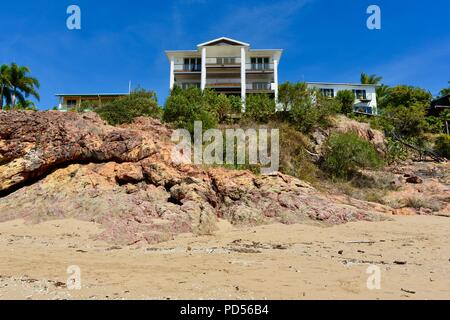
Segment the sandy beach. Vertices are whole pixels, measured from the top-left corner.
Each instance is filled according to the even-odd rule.
[[[0,299],[450,299],[450,257],[450,218],[426,216],[393,217],[393,221],[377,222],[359,222],[327,228],[303,224],[289,225],[276,224],[249,228],[235,228],[225,221],[220,221],[220,230],[213,236],[198,237],[188,234],[179,235],[175,240],[153,246],[111,246],[104,242],[91,240],[101,232],[101,227],[92,223],[75,220],[57,220],[34,225],[25,224],[21,219],[0,224]],[[70,290],[66,287],[68,266],[77,265],[81,271],[81,290]],[[381,289],[372,291],[367,288],[367,268],[373,264],[381,269]]]

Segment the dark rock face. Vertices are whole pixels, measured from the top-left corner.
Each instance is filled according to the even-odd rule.
[[[335,203],[304,182],[282,174],[271,176],[256,176],[249,172],[173,164],[170,159],[173,145],[170,141],[171,130],[156,120],[148,118],[138,118],[133,124],[120,127],[107,126],[93,113],[82,114],[53,112],[1,112],[0,117],[0,193],[0,221],[22,218],[35,222],[64,218],[74,218],[101,223],[104,227],[104,232],[99,238],[118,244],[130,244],[138,242],[154,243],[168,240],[178,233],[191,232],[199,234],[210,234],[215,231],[217,218],[224,218],[236,225],[254,225],[273,222],[292,223],[320,223],[328,225],[360,220],[376,221],[386,219],[382,216],[352,206]]]

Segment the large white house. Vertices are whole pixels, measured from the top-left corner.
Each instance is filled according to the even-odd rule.
[[[228,95],[239,95],[244,103],[248,94],[266,93],[278,100],[278,87],[279,83],[278,68],[283,51],[282,49],[251,49],[250,44],[224,37],[198,44],[196,50],[169,50],[165,52],[170,62],[170,90],[176,85],[184,89],[194,86],[202,89],[209,88]],[[351,90],[355,95],[355,112],[370,114],[377,114],[376,86],[356,84],[309,82],[307,87],[319,89],[327,96],[335,97],[339,90]]]
[[[370,115],[374,115],[378,114],[377,105],[376,85],[359,84],[345,83],[336,83],[314,82],[307,82],[308,87],[312,89],[316,89],[320,90],[323,95],[330,97],[335,97],[339,91],[348,90],[353,92],[355,96],[354,109],[355,113],[361,113]]]
[[[210,88],[228,95],[240,95],[244,102],[247,94],[260,93],[267,93],[278,99],[278,66],[283,50],[279,49],[251,49],[250,44],[224,37],[222,37],[198,45],[196,50],[168,50],[166,54],[170,62],[170,90],[176,85],[184,89],[193,86],[203,89]]]

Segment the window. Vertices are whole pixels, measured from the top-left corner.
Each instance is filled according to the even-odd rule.
[[[184,61],[184,68],[182,68],[186,71],[201,71],[201,67],[202,63],[201,58],[185,58]]]
[[[68,99],[66,103],[67,105],[67,107],[76,107],[77,103],[78,102],[74,99]]]
[[[323,96],[328,97],[334,97],[334,89],[321,88],[320,91],[321,92]]]
[[[252,70],[266,70],[270,69],[270,58],[268,57],[252,57],[251,60]]]
[[[366,90],[353,90],[353,92],[355,95],[356,99],[361,100],[365,100],[366,98]]]

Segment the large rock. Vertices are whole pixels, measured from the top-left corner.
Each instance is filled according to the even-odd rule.
[[[210,234],[215,231],[217,218],[224,218],[236,225],[253,225],[272,222],[294,223],[298,222],[317,223],[328,225],[360,220],[377,221],[385,218],[381,215],[349,205],[335,203],[304,182],[286,175],[257,176],[247,171],[238,171],[198,166],[176,165],[171,162],[170,156],[173,145],[170,141],[171,130],[155,119],[139,118],[133,124],[120,127],[107,126],[93,113],[82,114],[51,112],[2,112],[0,117],[0,221],[22,218],[34,222],[70,217],[100,223],[106,228],[100,238],[115,243],[130,244],[142,241],[150,243],[165,241],[180,233],[191,232],[199,234]]]

